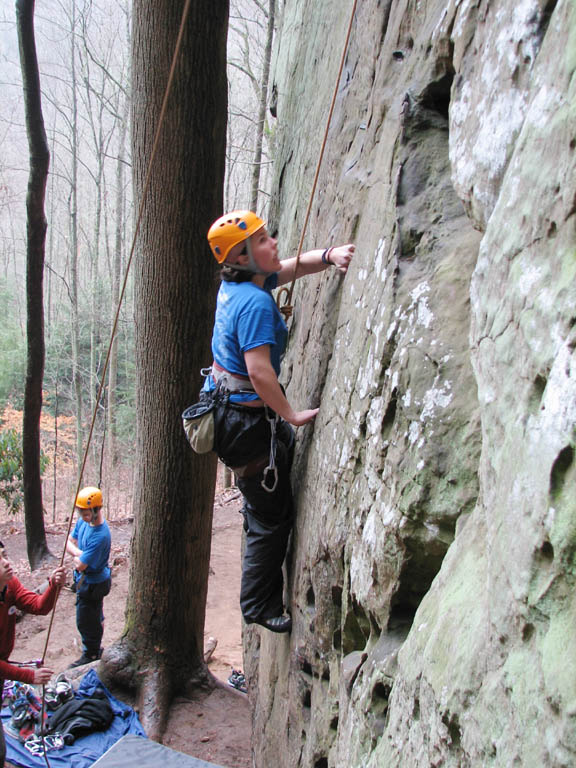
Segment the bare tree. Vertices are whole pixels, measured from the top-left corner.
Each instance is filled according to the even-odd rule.
[[[164,124],[142,216],[136,269],[137,459],[135,498],[135,523],[125,635],[119,643],[106,651],[100,673],[138,690],[141,718],[150,738],[161,739],[170,699],[210,680],[203,656],[203,638],[215,476],[215,455],[197,456],[191,453],[182,429],[180,414],[200,390],[200,368],[210,360],[210,341],[216,290],[214,267],[205,239],[210,223],[221,213],[226,133],[226,41],[228,0],[198,0],[192,3]],[[138,200],[141,196],[184,3],[171,0],[136,0],[133,11],[133,171]]]
[[[34,32],[34,0],[17,0],[16,7],[19,47],[24,95],[25,114],[30,156],[30,167],[26,202],[27,218],[27,346],[28,350],[23,425],[23,463],[25,519],[28,557],[31,567],[35,568],[50,554],[47,546],[43,515],[40,457],[40,420],[42,408],[42,389],[45,355],[43,295],[43,279],[46,231],[47,227],[44,209],[45,195],[50,157],[42,112],[40,82]]]
[[[263,143],[265,127],[268,98],[268,88],[272,48],[274,32],[275,8],[275,0],[269,0],[268,11],[268,20],[267,31],[261,82],[260,83],[260,98],[258,120],[256,131],[256,135],[254,155],[254,162],[252,176],[251,199],[251,210],[258,211],[258,203],[261,173],[261,167],[263,152]]]

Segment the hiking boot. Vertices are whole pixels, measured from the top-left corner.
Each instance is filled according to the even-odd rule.
[[[273,632],[280,633],[287,633],[291,631],[292,625],[291,617],[282,615],[282,616],[275,617],[257,620],[254,622]]]
[[[98,660],[101,656],[101,652],[97,654],[88,654],[84,651],[81,656],[70,664],[68,668],[73,668],[85,665],[93,662]]]

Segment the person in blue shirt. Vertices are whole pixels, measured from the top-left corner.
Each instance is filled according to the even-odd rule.
[[[104,628],[103,599],[111,590],[111,573],[108,563],[111,545],[111,537],[109,527],[103,516],[102,510],[103,498],[101,490],[94,487],[86,487],[79,492],[75,504],[79,517],[74,529],[67,542],[66,550],[74,559],[74,579],[76,591],[76,617],[77,627],[82,639],[82,655],[69,666],[74,667],[80,666],[99,659],[102,653],[101,642]]]
[[[205,395],[217,390],[218,396],[215,411],[215,449],[222,461],[235,472],[237,484],[244,497],[243,515],[246,543],[243,561],[240,601],[243,616],[247,624],[256,623],[274,632],[290,632],[292,618],[284,612],[282,567],[293,522],[293,505],[290,476],[294,445],[293,428],[312,422],[319,408],[295,410],[287,399],[278,379],[287,339],[287,327],[271,293],[273,289],[298,278],[320,272],[331,266],[346,274],[356,246],[350,244],[307,252],[296,258],[279,261],[277,242],[268,232],[264,221],[251,211],[234,211],[219,218],[209,229],[208,239],[212,252],[222,269],[212,341],[213,363],[204,387]]]

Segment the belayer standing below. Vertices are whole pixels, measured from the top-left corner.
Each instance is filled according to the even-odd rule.
[[[103,599],[111,590],[111,573],[108,563],[111,545],[110,529],[102,514],[103,497],[100,489],[93,487],[86,487],[79,492],[75,504],[79,517],[74,529],[66,544],[66,550],[74,559],[74,579],[76,587],[76,617],[77,627],[82,639],[82,655],[69,666],[77,667],[99,659],[102,653],[101,642],[103,634]]]
[[[264,221],[251,211],[236,211],[220,217],[209,230],[208,239],[212,252],[222,269],[212,342],[213,364],[204,388],[206,393],[218,388],[218,404],[215,410],[215,449],[222,461],[235,472],[244,500],[243,510],[246,545],[243,559],[240,604],[246,624],[256,623],[274,632],[290,632],[292,618],[284,614],[282,566],[293,521],[293,501],[289,475],[293,457],[294,435],[291,425],[301,426],[313,421],[319,408],[295,411],[286,398],[278,378],[287,340],[286,324],[271,294],[272,289],[298,278],[320,272],[332,265],[345,273],[356,248],[351,244],[306,252],[297,258],[279,260],[276,240],[268,234]]]
[[[66,570],[62,567],[56,568],[49,578],[47,589],[41,594],[25,589],[14,574],[12,566],[5,553],[4,546],[0,541],[0,691],[3,690],[5,679],[36,685],[43,685],[49,681],[53,673],[51,669],[43,666],[35,668],[9,661],[15,643],[15,625],[20,611],[40,615],[47,615],[54,606],[59,590],[66,583]],[[2,724],[0,722],[0,768],[4,767],[6,750]]]

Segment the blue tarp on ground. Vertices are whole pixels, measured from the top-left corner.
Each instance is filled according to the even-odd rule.
[[[60,750],[52,750],[47,753],[52,768],[88,768],[126,734],[146,736],[137,715],[133,709],[114,698],[100,681],[93,668],[83,677],[75,698],[84,698],[92,696],[97,687],[104,691],[110,702],[115,718],[108,730],[93,733],[76,739],[75,743]],[[43,755],[34,757],[22,744],[5,732],[7,751],[6,759],[15,765],[24,768],[47,768]],[[7,707],[1,713],[3,723],[10,718],[10,711]]]

